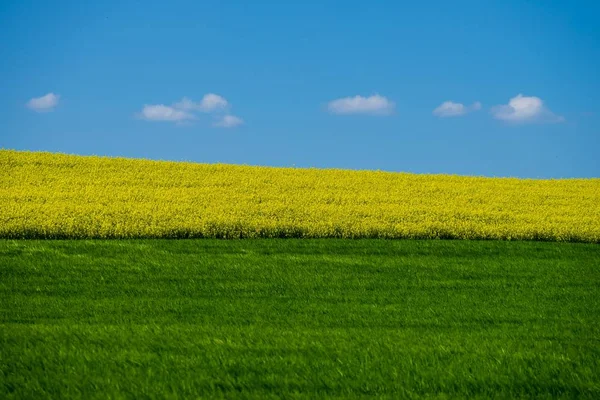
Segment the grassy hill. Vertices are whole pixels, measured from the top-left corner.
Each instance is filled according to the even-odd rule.
[[[457,398],[600,398],[600,270],[600,246],[591,244],[489,241],[279,240],[230,240],[25,241],[0,240],[0,398],[257,398]]]
[[[533,180],[527,179],[470,177],[364,171],[279,168],[164,162],[117,158],[87,157],[57,154],[0,150],[0,238],[187,238],[198,237],[221,238],[288,237],[319,238],[431,238],[535,240],[600,242],[600,179]]]

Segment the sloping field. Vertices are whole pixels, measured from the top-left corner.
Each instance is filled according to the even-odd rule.
[[[600,179],[533,180],[529,179],[469,177],[442,175],[421,175],[372,171],[329,170],[196,164],[115,158],[87,157],[57,154],[0,150],[0,238],[174,238],[197,237],[230,238],[255,237],[426,238],[505,239],[600,242]]]

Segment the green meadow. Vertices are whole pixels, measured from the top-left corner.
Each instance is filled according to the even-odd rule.
[[[489,241],[275,240],[240,240],[0,241],[0,399],[111,398],[359,398],[600,398],[600,246],[591,244]]]

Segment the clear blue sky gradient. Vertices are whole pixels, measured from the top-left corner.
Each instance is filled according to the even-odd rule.
[[[543,178],[600,177],[600,1],[555,0],[387,1],[159,1],[105,0],[96,2],[7,0],[0,3],[0,148],[257,165],[367,169],[429,173]],[[207,115],[188,125],[146,121],[135,117],[145,104],[171,104],[186,96],[196,100],[211,92],[225,97],[245,124],[234,129],[216,129]],[[489,109],[521,93],[541,98],[549,109],[567,120],[562,123],[510,124],[493,118]],[[382,94],[397,104],[390,116],[332,115],[325,111],[326,103],[343,96]],[[466,104],[481,101],[483,110],[454,118],[436,118],[431,111],[447,99]],[[55,112],[36,113],[24,106],[28,100],[52,92],[62,96]]]

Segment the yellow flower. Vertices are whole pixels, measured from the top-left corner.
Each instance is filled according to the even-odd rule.
[[[600,243],[600,179],[533,180],[529,179],[469,177],[363,171],[280,168],[165,162],[118,158],[86,157],[47,153],[0,150],[0,238],[119,238],[152,237],[160,238],[205,237],[233,238],[253,237],[436,238],[577,241]]]

